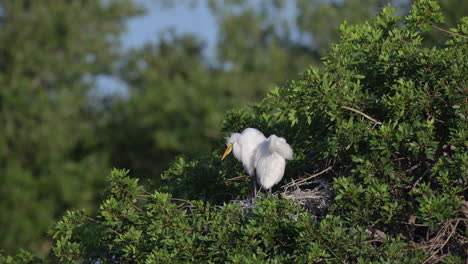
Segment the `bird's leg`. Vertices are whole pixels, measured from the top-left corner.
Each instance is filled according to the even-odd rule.
[[[257,194],[256,185],[255,176],[251,176],[251,195],[252,199],[255,199]]]
[[[272,194],[272,188],[269,188],[268,190],[270,197]]]
[[[254,198],[257,198],[257,189],[255,180],[254,180],[253,184],[254,188],[253,186],[254,192],[253,190],[254,194]]]

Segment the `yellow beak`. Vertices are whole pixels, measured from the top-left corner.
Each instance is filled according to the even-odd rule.
[[[227,155],[232,151],[233,143],[230,143],[224,153],[221,159],[222,160],[224,160]]]

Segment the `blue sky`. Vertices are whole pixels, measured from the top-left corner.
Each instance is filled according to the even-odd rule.
[[[122,35],[121,40],[124,49],[130,49],[142,47],[146,43],[151,42],[155,43],[158,39],[158,34],[171,27],[177,33],[189,33],[197,36],[201,39],[205,41],[207,56],[213,55],[213,51],[216,40],[217,27],[216,22],[210,11],[206,5],[206,1],[202,1],[194,8],[190,8],[185,5],[178,5],[171,8],[163,8],[157,1],[145,0],[134,0],[138,5],[142,5],[147,9],[147,13],[141,16],[136,17],[128,21],[126,30]],[[100,76],[97,80],[97,90],[93,91],[99,96],[105,96],[115,94],[123,96],[127,95],[126,85],[117,79],[105,76]]]
[[[216,38],[216,22],[210,11],[206,5],[206,1],[200,1],[198,5],[192,9],[185,5],[178,5],[171,8],[164,8],[155,2],[147,0],[134,0],[137,4],[145,6],[148,11],[145,15],[140,16],[130,20],[127,25],[127,30],[122,36],[122,41],[125,48],[134,48],[141,47],[144,43],[157,41],[158,33],[168,28],[173,28],[178,33],[191,33],[206,41],[207,46],[209,50],[213,48]]]

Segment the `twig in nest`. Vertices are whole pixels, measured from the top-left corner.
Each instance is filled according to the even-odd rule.
[[[377,125],[381,125],[383,124],[379,121],[360,111],[350,107],[344,106],[337,104],[336,106],[340,108],[348,110],[356,113],[361,115],[366,118],[374,122],[376,126]]]
[[[429,246],[429,252],[432,252],[432,255],[428,258],[421,264],[429,263],[432,259],[436,257],[437,253],[442,250],[454,234],[458,225],[460,221],[468,221],[468,219],[464,218],[455,218],[457,219],[452,219],[446,222],[437,234],[433,239],[431,239],[432,243]],[[448,233],[451,227],[451,230],[444,242],[441,243],[441,241],[445,235]],[[456,223],[452,226],[453,221],[454,222]],[[436,260],[435,262],[431,262],[433,263],[437,262]]]
[[[297,190],[298,188],[299,190],[299,184],[298,186],[294,179],[292,179],[290,184],[292,185],[290,186],[295,186]],[[287,189],[288,189],[286,186],[285,191],[285,193]]]
[[[287,189],[288,188],[292,186],[299,186],[300,184],[305,182],[311,179],[321,175],[326,172],[332,169],[332,166],[329,167],[313,175],[311,175],[307,173],[304,174],[309,175],[310,175],[309,177],[302,179],[301,179],[296,182],[294,181],[283,186],[281,187]]]
[[[454,32],[447,30],[441,28],[434,25],[430,25],[434,28],[447,33],[463,38],[466,38],[464,39],[468,38],[468,37]]]

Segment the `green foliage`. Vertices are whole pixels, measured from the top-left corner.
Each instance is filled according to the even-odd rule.
[[[53,235],[55,239],[54,254],[59,262],[66,263],[79,263],[97,261],[104,263],[283,263],[321,263],[352,262],[370,263],[373,261],[387,263],[398,261],[406,263],[416,263],[422,253],[399,239],[389,239],[382,242],[379,247],[374,247],[362,227],[345,228],[345,222],[338,217],[329,216],[319,222],[312,220],[309,213],[305,212],[291,201],[273,198],[259,198],[253,211],[244,210],[236,204],[225,204],[221,207],[204,202],[175,199],[161,192],[147,193],[137,184],[137,180],[129,178],[124,171],[114,170],[110,176],[106,199],[102,204],[95,219],[87,216],[82,212],[70,212],[54,228]],[[410,251],[402,252],[402,248]]]
[[[407,18],[409,25],[415,27],[419,26],[426,31],[430,29],[431,25],[440,23],[444,22],[444,20],[438,3],[434,1],[428,0],[422,1],[417,1],[414,7],[411,11],[409,16]]]
[[[157,44],[147,44],[143,48],[129,52],[119,68],[119,76],[129,87],[129,97],[112,105],[109,122],[102,133],[112,162],[119,167],[129,168],[132,174],[143,179],[152,178],[165,170],[170,162],[179,154],[200,155],[211,150],[219,138],[224,113],[229,109],[256,102],[275,86],[293,78],[310,65],[319,65],[321,56],[325,54],[330,42],[337,39],[337,27],[345,18],[351,23],[356,23],[375,14],[382,1],[344,1],[345,5],[337,5],[324,1],[244,1],[208,1],[210,10],[219,28],[215,45],[211,50],[206,48],[202,39],[187,34],[181,35],[169,30],[161,34]],[[172,1],[172,5],[188,3],[186,1]]]
[[[157,185],[160,180],[154,175],[160,175],[177,155],[202,155],[212,149],[218,142],[224,113],[230,109],[260,101],[267,92],[289,80],[296,78],[297,73],[306,70],[309,65],[322,66],[320,58],[326,54],[331,44],[339,39],[338,27],[344,21],[351,25],[359,24],[376,15],[383,6],[391,4],[398,9],[398,14],[405,14],[409,12],[410,1],[366,0],[326,1],[322,0],[268,1],[263,0],[189,1],[157,1],[167,7],[196,5],[207,6],[218,27],[216,42],[209,48],[199,36],[168,30],[158,35],[158,42],[130,52],[118,67],[118,75],[129,87],[129,96],[112,104],[101,136],[104,140],[104,146],[110,157],[111,163],[118,167],[130,169],[131,174],[142,179],[150,179]],[[420,15],[431,11],[424,19],[434,22],[432,14],[439,14],[441,10],[448,16],[447,27],[453,27],[458,19],[466,13],[468,6],[464,0],[442,0],[444,9],[432,12],[426,1],[419,3],[421,11],[413,12],[417,19],[422,21]],[[446,39],[446,33],[437,30],[424,35],[424,43],[431,46]],[[296,113],[290,112],[290,118],[294,118]]]
[[[116,44],[113,40],[122,30],[122,23],[136,11],[128,1],[114,1],[104,5],[99,1],[56,1],[2,0],[0,4],[1,11],[0,50],[0,176],[0,247],[8,252],[24,247],[41,254],[47,254],[48,249],[45,233],[57,217],[61,215],[68,209],[76,207],[92,208],[104,180],[101,176],[109,169],[104,154],[96,148],[96,124],[90,114],[87,95],[96,75],[108,72],[117,55]]]
[[[81,212],[71,212],[53,229],[55,257],[62,262],[73,263],[100,260],[104,263],[225,263],[419,263],[441,257],[447,263],[463,263],[463,240],[466,234],[467,215],[461,211],[461,202],[466,200],[467,182],[467,147],[466,96],[468,65],[466,38],[450,34],[444,47],[426,47],[420,26],[440,21],[437,4],[433,1],[420,0],[405,19],[393,16],[393,10],[387,6],[374,20],[362,25],[341,25],[341,42],[330,47],[323,69],[309,68],[297,79],[270,91],[265,99],[252,107],[252,111],[234,110],[228,112],[223,124],[225,132],[240,131],[246,127],[257,127],[267,135],[274,133],[285,137],[295,150],[295,160],[289,163],[284,181],[331,167],[320,179],[332,183],[333,200],[327,215],[318,219],[291,201],[267,196],[257,199],[252,209],[243,208],[237,203],[226,203],[226,198],[212,199],[210,196],[226,193],[247,194],[246,182],[234,183],[228,179],[244,174],[241,167],[232,157],[226,163],[219,160],[221,149],[201,158],[178,158],[162,176],[161,185],[153,192],[147,192],[123,171],[113,171],[105,199],[94,219]],[[457,28],[459,34],[466,34],[468,20],[463,18]]]
[[[108,72],[117,55],[111,40],[121,30],[121,22],[134,12],[127,0],[103,4],[97,1],[51,4],[49,9],[30,1],[3,1],[7,18],[2,25],[0,52],[2,58],[0,80],[4,87],[0,94],[0,119],[6,128],[0,131],[1,210],[6,213],[0,219],[0,246],[10,251],[20,243],[41,252],[33,241],[40,237],[54,217],[70,207],[82,207],[87,209],[69,211],[50,232],[53,240],[52,262],[68,263],[214,263],[418,263],[440,257],[446,263],[463,263],[467,216],[460,208],[467,197],[467,122],[466,85],[468,64],[466,39],[456,34],[468,35],[468,18],[461,19],[452,34],[444,33],[445,43],[428,44],[434,24],[445,20],[436,1],[418,0],[406,18],[395,17],[391,8],[384,8],[376,18],[361,25],[344,24],[340,27],[341,41],[329,49],[322,68],[309,67],[297,79],[270,90],[264,100],[250,108],[228,111],[223,122],[223,132],[238,132],[247,127],[257,127],[267,135],[274,133],[286,138],[295,151],[294,160],[288,163],[284,182],[332,167],[318,179],[330,183],[333,201],[326,216],[317,218],[291,201],[263,195],[250,210],[230,201],[248,196],[246,181],[237,181],[244,173],[241,165],[231,157],[221,163],[220,155],[224,145],[219,140],[216,125],[221,119],[219,112],[239,103],[229,97],[244,94],[243,100],[252,101],[270,87],[290,76],[321,53],[321,48],[309,50],[294,44],[277,21],[285,2],[276,1],[271,10],[262,0],[259,9],[253,9],[242,1],[228,1],[224,7],[212,3],[212,8],[225,28],[219,50],[220,67],[209,67],[202,63],[202,44],[194,38],[174,36],[130,54],[122,69],[123,77],[132,91],[128,101],[115,103],[103,133],[111,135],[107,142],[92,137],[97,128],[88,115],[85,94],[91,86],[87,78]],[[96,194],[102,169],[106,167],[105,155],[96,150],[100,142],[113,153],[111,158],[148,176],[178,152],[207,151],[208,141],[218,147],[210,154],[177,158],[153,185],[150,193],[125,171],[114,170],[108,180],[108,186],[98,211],[92,215],[88,213]],[[43,263],[25,250],[13,256],[0,252],[0,263]],[[331,13],[349,8],[338,4],[338,9],[326,9]],[[241,7],[238,13],[229,12],[230,7]],[[306,14],[307,7],[303,1],[301,10]],[[311,22],[303,21],[303,31]]]
[[[202,42],[190,36],[177,37],[172,33],[168,36],[164,36],[160,43],[153,45],[148,45],[141,50],[135,51],[128,54],[122,67],[122,76],[129,86],[131,96],[115,103],[111,110],[111,119],[108,126],[104,133],[111,136],[106,140],[113,163],[123,167],[130,168],[132,172],[142,178],[158,175],[165,169],[174,156],[181,153],[190,154],[199,154],[210,150],[211,146],[219,136],[219,131],[218,127],[223,117],[222,113],[234,105],[238,105],[246,96],[239,96],[241,91],[234,91],[233,86],[226,86],[219,70],[211,69],[202,63]]]
[[[5,264],[34,264],[47,263],[43,260],[34,256],[30,253],[26,251],[22,250],[19,250],[21,251],[14,256],[7,255],[0,251],[0,263]]]

